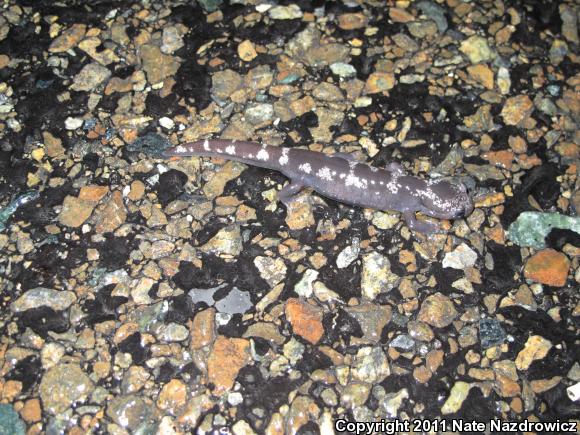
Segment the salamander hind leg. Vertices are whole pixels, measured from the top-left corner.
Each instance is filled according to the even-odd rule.
[[[302,183],[291,181],[288,185],[284,186],[278,193],[278,198],[283,204],[287,206],[292,202],[296,194],[297,194],[305,187]]]
[[[403,213],[407,226],[412,230],[427,234],[433,234],[435,233],[440,234],[446,232],[437,225],[429,222],[416,220],[415,211],[408,211]]]

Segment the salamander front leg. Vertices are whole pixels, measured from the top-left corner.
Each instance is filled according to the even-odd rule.
[[[408,211],[403,213],[407,226],[412,230],[427,234],[431,234],[436,233],[440,234],[445,232],[437,225],[429,222],[421,221],[416,220],[415,211]]]
[[[282,203],[288,207],[289,203],[293,200],[294,196],[298,193],[305,187],[304,184],[298,182],[290,181],[290,183],[282,188],[278,193],[278,198]]]

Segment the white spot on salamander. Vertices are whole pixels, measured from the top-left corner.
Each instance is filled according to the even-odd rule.
[[[367,179],[362,178],[356,175],[355,175],[353,170],[351,170],[348,174],[345,181],[345,185],[348,186],[352,186],[350,185],[357,187],[357,188],[366,189],[368,185],[368,183]]]
[[[308,174],[310,174],[312,170],[311,165],[308,163],[303,163],[299,165],[298,168],[299,169],[304,172]]]
[[[181,145],[180,145],[175,148],[175,152],[180,154],[185,153],[188,151],[187,148]]]
[[[203,144],[203,146],[204,150],[209,151],[210,151],[209,141],[206,139]]]
[[[331,175],[331,171],[327,166],[320,168],[317,173],[317,176],[324,180],[331,181],[333,180],[332,173]]]
[[[289,159],[288,155],[289,149],[287,148],[283,148],[282,150],[282,154],[279,159],[279,164],[282,166],[286,165],[288,163]]]
[[[269,154],[263,147],[258,153],[256,156],[257,161],[258,160],[267,161],[269,158]]]
[[[225,152],[230,155],[235,155],[236,149],[234,144],[230,145],[225,148]]]
[[[340,173],[339,176],[340,179],[344,179],[346,177],[346,173]]]

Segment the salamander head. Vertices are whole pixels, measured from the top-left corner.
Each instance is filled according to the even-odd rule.
[[[440,180],[432,180],[427,183],[426,189],[421,196],[421,202],[426,209],[425,214],[442,219],[454,219],[468,216],[472,212],[474,207],[472,198],[469,194],[465,185],[457,180],[442,179]]]

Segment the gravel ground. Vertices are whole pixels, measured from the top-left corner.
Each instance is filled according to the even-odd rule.
[[[364,433],[467,431],[573,432],[580,418],[580,402],[572,400],[580,380],[580,227],[579,208],[580,103],[579,12],[577,2],[505,1],[292,2],[222,1],[5,1],[0,8],[0,375],[0,434],[163,433],[305,434],[355,432],[354,422],[381,423],[358,428]],[[440,222],[446,234],[426,235],[409,231],[399,213],[347,206],[306,191],[287,208],[275,199],[287,179],[277,172],[218,159],[162,159],[163,149],[194,140],[218,137],[348,154],[379,168],[395,160],[417,177],[461,177],[475,197],[475,211],[464,219]],[[564,424],[550,428],[533,424],[557,421]]]

